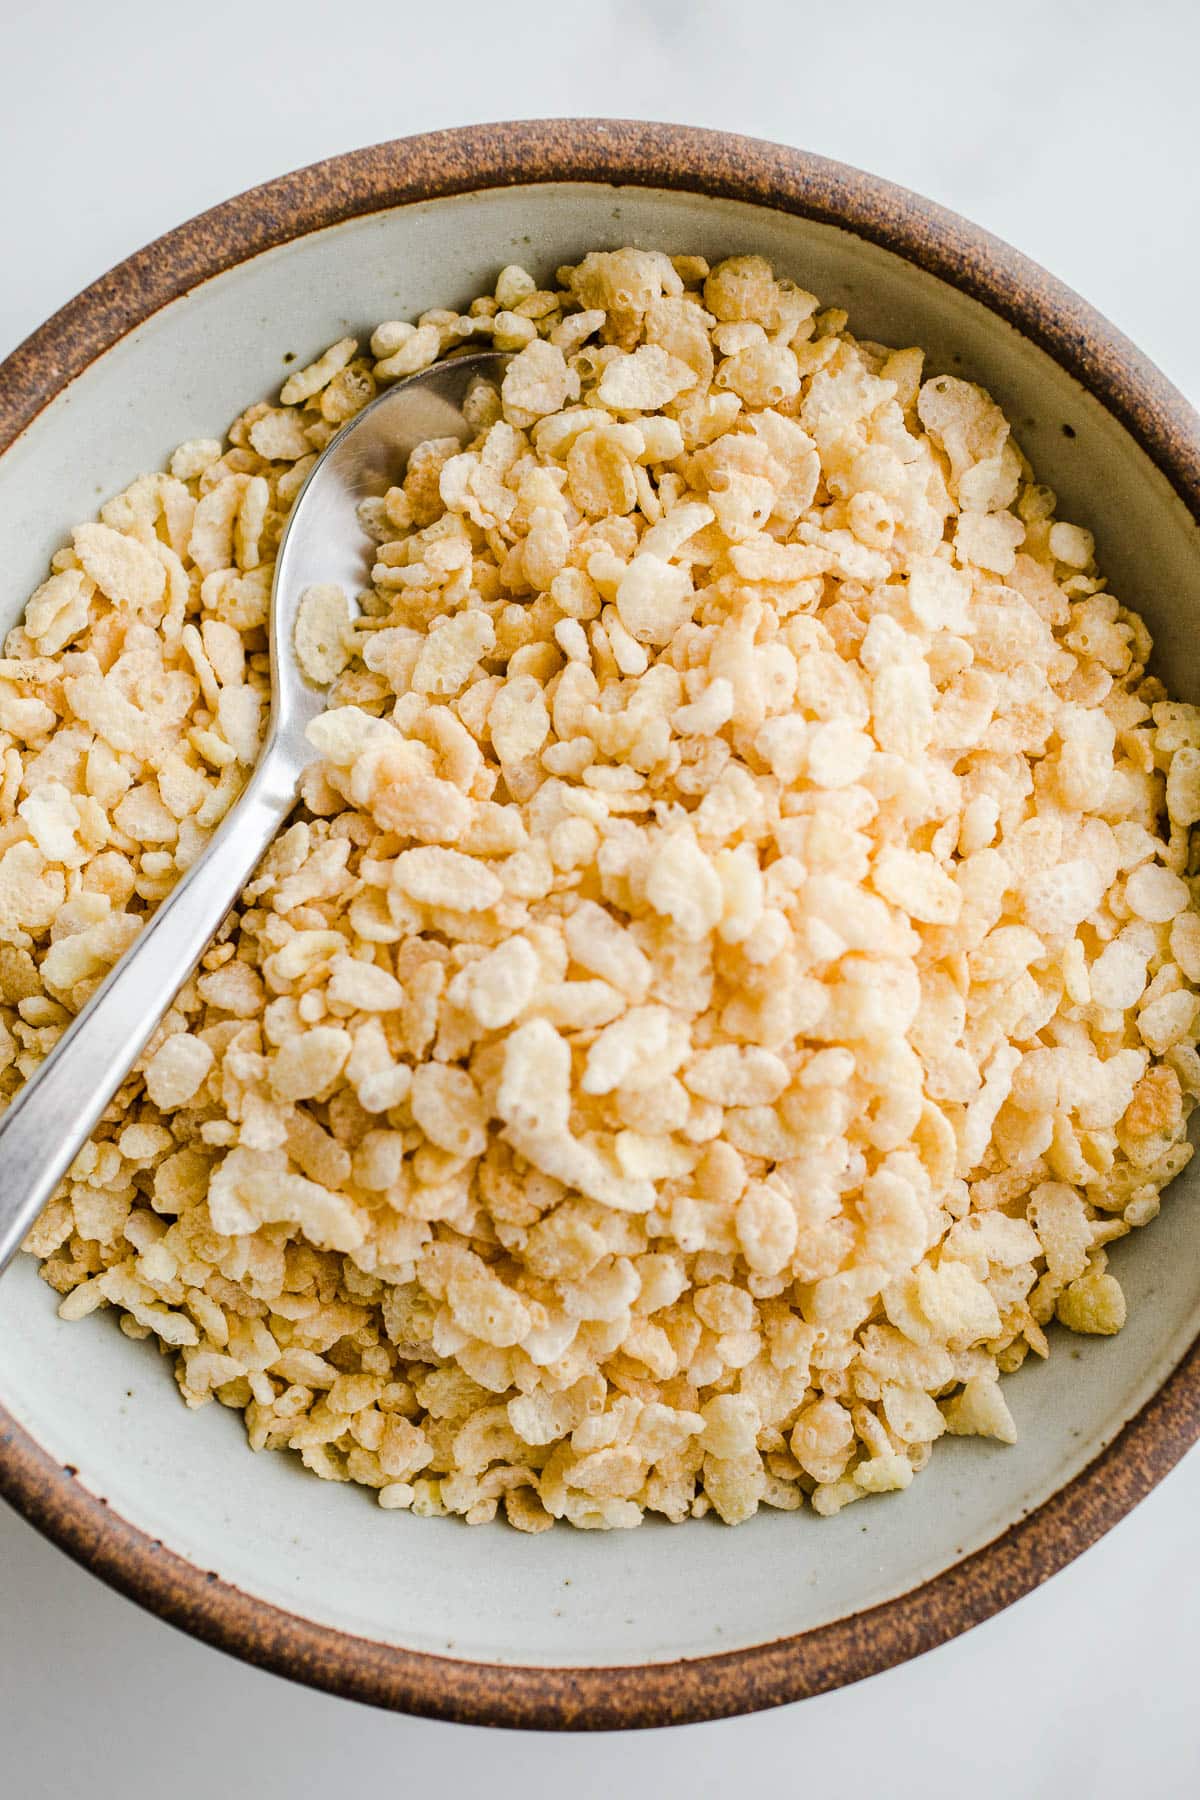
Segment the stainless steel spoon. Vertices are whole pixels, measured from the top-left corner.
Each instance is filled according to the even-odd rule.
[[[296,499],[277,557],[270,612],[271,707],[265,741],[250,781],[202,853],[175,886],[0,1120],[0,1272],[6,1267],[101,1116],[293,807],[303,769],[314,759],[304,732],[326,705],[326,691],[305,680],[294,655],[293,636],[300,597],[311,584],[337,582],[352,599],[368,580],[371,547],[356,515],[361,500],[383,494],[401,475],[409,453],[423,440],[454,437],[464,444],[474,434],[462,411],[467,392],[481,379],[495,381],[509,358],[499,352],[483,352],[440,363],[384,392],[346,425],[321,454]]]

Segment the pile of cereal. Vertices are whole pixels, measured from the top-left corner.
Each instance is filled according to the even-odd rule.
[[[1188,1161],[1185,1122],[1199,1090],[1200,938],[1190,834],[1200,815],[1200,716],[1146,675],[1147,629],[1104,590],[1088,532],[1063,521],[979,387],[922,371],[922,352],[853,340],[846,319],[751,255],[726,261],[627,250],[590,254],[544,291],[515,267],[468,310],[379,326],[366,357],[348,337],[235,422],[228,443],[192,442],[77,529],[0,661],[0,981],[5,1092],[14,1093],[232,803],[255,756],[268,686],[264,623],[279,532],[315,451],[385,383],[472,342],[513,350],[501,393],[478,391],[471,448],[431,441],[362,522],[379,548],[358,619],[336,589],[309,593],[296,639],[301,660],[333,687],[300,805],[28,1242],[71,1319],[111,1304],[127,1333],[170,1349],[185,1400],[243,1408],[253,1446],[291,1447],[317,1475],[373,1487],[385,1508],[595,1527],[812,1505],[819,1514],[910,1482],[942,1432],[1014,1438],[998,1376],[1047,1349],[1046,1323],[1115,1333],[1126,1311],[1105,1247],[1158,1212],[1160,1190]]]

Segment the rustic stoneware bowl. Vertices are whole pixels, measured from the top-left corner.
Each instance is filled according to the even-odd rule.
[[[1130,1297],[1130,1324],[1116,1340],[1057,1339],[1048,1366],[1026,1367],[1007,1384],[1020,1444],[945,1441],[907,1494],[862,1502],[832,1520],[767,1512],[733,1532],[709,1521],[600,1536],[559,1528],[537,1537],[381,1511],[359,1490],[319,1483],[283,1456],[249,1454],[238,1418],[218,1407],[186,1413],[164,1361],[103,1318],[63,1325],[29,1258],[0,1283],[0,1490],[39,1528],[97,1575],[196,1636],[270,1669],[364,1701],[462,1721],[564,1728],[646,1726],[750,1711],[848,1683],[944,1641],[1012,1601],[1084,1549],[1142,1497],[1200,1434],[1200,1222],[1191,1172],[1175,1183],[1158,1222],[1116,1247],[1112,1261]],[[719,255],[754,250],[850,314],[860,335],[929,348],[935,364],[985,381],[1016,424],[1020,441],[1071,517],[1093,528],[1116,591],[1148,617],[1172,688],[1196,699],[1195,619],[1200,608],[1200,423],[1180,396],[1110,326],[1034,265],[966,223],[889,184],[783,147],[663,126],[564,121],[487,127],[385,144],[286,177],[219,207],[131,258],[66,307],[0,367],[0,626],[11,624],[67,527],[189,435],[218,434],[244,404],[277,388],[289,353],[302,361],[344,332],[472,297],[510,260],[546,273],[590,247],[632,243]]]

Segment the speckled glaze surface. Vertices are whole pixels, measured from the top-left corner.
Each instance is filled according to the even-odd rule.
[[[950,1461],[942,1544],[861,1582],[862,1602],[842,1592],[808,1613],[796,1602],[797,1630],[738,1617],[719,1651],[721,1629],[660,1634],[643,1654],[622,1638],[612,1654],[588,1642],[575,1662],[568,1639],[541,1653],[514,1636],[506,1651],[474,1654],[464,1632],[437,1654],[428,1634],[338,1623],[350,1609],[300,1600],[293,1607],[207,1559],[199,1546],[220,1542],[219,1520],[191,1521],[177,1532],[165,1499],[158,1530],[73,1459],[69,1428],[42,1427],[19,1379],[0,1402],[0,1493],[82,1565],[186,1631],[262,1666],[351,1698],[456,1721],[574,1730],[663,1725],[771,1707],[853,1681],[940,1644],[1020,1597],[1084,1550],[1138,1502],[1200,1436],[1200,1346],[1189,1345],[1196,1302],[1184,1267],[1198,1237],[1181,1209],[1133,1274],[1148,1299],[1170,1291],[1170,1327],[1133,1326],[1119,1380],[1089,1345],[1083,1374],[1111,1384],[1110,1410],[1079,1423],[1060,1467],[1033,1463],[986,1508],[952,1510],[962,1484],[996,1479],[994,1462]],[[1200,499],[1200,422],[1182,398],[1105,320],[1018,253],[917,197],[857,171],[775,145],[667,126],[576,120],[479,127],[376,146],[298,172],[223,204],[130,258],[62,310],[0,366],[0,494],[27,449],[36,466],[35,421],[116,347],[136,359],[138,331],[163,309],[272,251],[382,215],[399,219],[506,189],[547,189],[565,219],[585,192],[594,213],[605,191],[660,190],[733,219],[784,240],[791,220],[835,267],[840,255],[865,293],[874,267],[863,246],[908,265],[922,307],[947,307],[946,344],[953,344],[972,301],[1013,330],[994,332],[997,391],[1020,392],[1018,372],[1038,350],[1062,372],[1063,405],[1043,432],[1094,428],[1097,446],[1080,484],[1128,461],[1128,493],[1154,495],[1156,544],[1175,572],[1195,561]],[[719,1617],[730,1589],[768,1557],[813,1522],[782,1516],[715,1538],[713,1526],[657,1534],[659,1559],[687,1555],[674,1545],[704,1545],[693,1579],[715,1581],[708,1608]],[[1192,687],[1194,590],[1155,624],[1166,659]],[[528,1554],[532,1579],[560,1577],[575,1552],[564,1546],[538,1568],[514,1533],[470,1533],[498,1562]],[[405,1521],[429,1536],[402,1539],[406,1555],[458,1558],[466,1531],[439,1521]],[[592,1543],[577,1582],[604,1581],[605,1546]],[[812,1526],[836,1558],[854,1541],[832,1521]],[[476,1546],[470,1576],[487,1611],[488,1560]],[[36,1294],[19,1315],[49,1333]],[[1070,1375],[1050,1405],[1064,1428]],[[635,1565],[612,1543],[607,1568],[627,1572]],[[874,1527],[873,1552],[887,1560],[887,1531]],[[132,469],[95,472],[111,488]]]

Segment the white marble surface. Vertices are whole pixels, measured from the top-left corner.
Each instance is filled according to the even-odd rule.
[[[1021,246],[1112,316],[1192,397],[1200,399],[1200,337],[1194,326],[1200,208],[1195,77],[1200,15],[1189,0],[1153,0],[1132,12],[1114,0],[1009,0],[1007,6],[861,0],[852,9],[800,0],[613,0],[513,10],[455,0],[452,48],[433,10],[387,0],[337,8],[315,1],[214,0],[192,9],[139,0],[2,0],[0,133],[0,356],[101,269],[195,211],[288,168],[380,138],[483,118],[589,113],[668,118],[788,140],[888,175],[956,208]],[[0,1789],[14,1800],[54,1800],[83,1786],[95,1800],[141,1791],[180,1800],[413,1790],[521,1795],[713,1796],[759,1783],[783,1794],[881,1781],[897,1796],[1040,1799],[1068,1788],[1114,1800],[1135,1785],[1152,1800],[1182,1800],[1200,1788],[1200,1737],[1193,1694],[1200,1638],[1190,1579],[1200,1501],[1200,1454],[1194,1453],[1133,1517],[1051,1584],[962,1640],[856,1688],[758,1718],[601,1740],[486,1733],[375,1714],[246,1669],[172,1632],[85,1576],[8,1511],[0,1511]],[[851,12],[853,39],[833,21]]]

